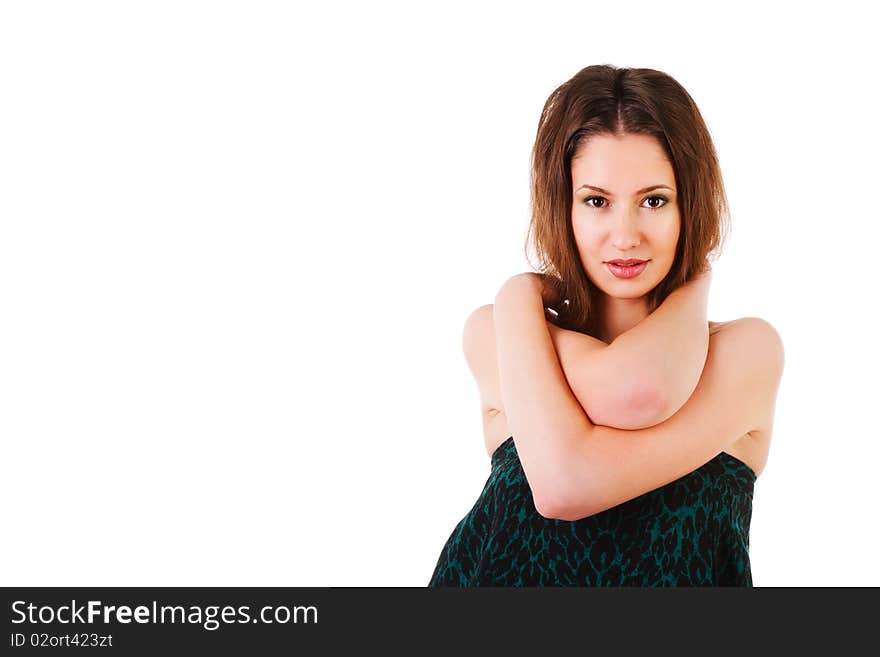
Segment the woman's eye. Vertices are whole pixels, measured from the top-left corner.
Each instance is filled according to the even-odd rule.
[[[659,209],[668,203],[668,199],[666,197],[659,195],[653,195],[646,198],[645,201],[649,204],[647,207],[653,210]],[[589,196],[584,199],[584,203],[589,207],[596,209],[604,208],[607,204],[607,200],[603,197],[597,196]],[[656,201],[662,201],[662,203],[656,205]],[[592,202],[602,202],[598,205]]]
[[[646,202],[649,202],[653,200],[657,201],[658,200],[664,202],[659,205],[655,205],[649,204],[649,209],[658,209],[664,206],[669,201],[666,197],[658,195],[653,195],[655,196],[650,196],[646,198]]]

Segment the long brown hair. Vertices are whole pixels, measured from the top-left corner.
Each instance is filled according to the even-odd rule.
[[[583,69],[551,92],[541,114],[536,138],[531,154],[531,215],[526,244],[526,258],[531,243],[540,262],[537,268],[556,291],[555,299],[566,300],[552,308],[559,314],[554,322],[561,327],[597,335],[598,323],[595,304],[599,291],[587,276],[580,261],[571,225],[572,197],[571,160],[585,140],[600,134],[638,134],[655,136],[663,148],[673,168],[678,195],[681,226],[675,257],[669,273],[647,296],[650,311],[654,311],[671,292],[700,274],[710,260],[716,257],[729,232],[729,208],[715,148],[701,114],[688,92],[668,74],[648,68],[619,68],[609,65],[593,65]]]

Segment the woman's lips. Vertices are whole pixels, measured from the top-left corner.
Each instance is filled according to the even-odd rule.
[[[613,275],[619,278],[628,279],[636,277],[644,271],[649,261],[646,261],[640,264],[629,266],[623,266],[610,263],[605,263],[607,268],[610,270]]]

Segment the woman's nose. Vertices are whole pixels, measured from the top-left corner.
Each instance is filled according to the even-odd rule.
[[[640,238],[638,221],[638,217],[636,213],[623,212],[618,216],[614,218],[611,230],[611,241],[613,246],[622,252],[634,247],[640,243]]]

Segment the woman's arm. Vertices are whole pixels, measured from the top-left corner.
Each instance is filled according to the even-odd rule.
[[[558,489],[556,479],[566,466],[565,461],[573,448],[571,440],[562,437],[581,435],[593,426],[580,404],[573,394],[559,363],[545,317],[540,281],[536,278],[518,275],[508,279],[495,297],[492,311],[501,402],[507,419],[508,432],[513,435],[521,463],[532,492],[534,504],[539,513],[547,517],[559,503],[552,497]]]
[[[548,328],[565,376],[573,393],[593,423],[621,429],[645,428],[661,423],[680,409],[695,389],[706,360],[709,338],[708,323],[706,318],[711,275],[709,271],[671,293],[657,309],[631,329],[618,336],[610,345],[585,334],[560,328],[550,323]]]
[[[772,406],[782,369],[782,346],[777,333],[770,324],[754,317],[741,320],[718,336],[694,392],[678,413],[664,423],[647,429],[628,431],[594,425],[583,411],[566,382],[547,328],[540,292],[534,279],[514,276],[499,291],[493,308],[500,387],[509,429],[515,439],[522,466],[532,490],[535,506],[542,515],[570,520],[591,515],[668,483],[696,469],[761,422],[766,432],[772,422]]]

